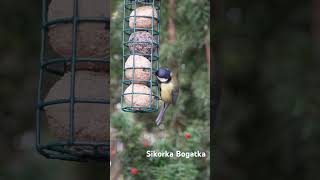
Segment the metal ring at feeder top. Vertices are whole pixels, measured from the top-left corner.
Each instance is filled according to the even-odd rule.
[[[155,10],[160,10],[160,0],[130,0],[130,2],[127,2],[126,0],[125,4],[125,8],[129,10],[133,10],[136,8],[133,8],[137,6],[135,5],[139,5],[142,6],[140,5],[148,6],[152,5],[153,6],[157,9]]]

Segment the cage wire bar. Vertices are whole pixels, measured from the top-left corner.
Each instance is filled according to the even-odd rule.
[[[152,74],[159,69],[159,59],[160,37],[160,9],[161,5],[160,0],[123,0],[123,10],[122,45],[122,60],[123,58],[122,71],[121,104],[121,108],[124,112],[143,113],[147,113],[154,112],[158,111],[159,105],[159,88],[155,76]],[[143,31],[151,33],[153,39],[151,42],[147,41],[139,41],[129,40],[129,36],[136,32],[140,32]],[[137,106],[133,105],[134,99],[136,94],[141,95],[149,95],[149,106]],[[141,44],[147,44],[151,45],[151,54],[136,52],[135,48],[133,48],[133,51],[129,50],[129,46],[131,45],[135,46]],[[135,79],[135,69],[150,70],[150,80],[141,80]],[[135,65],[137,62],[135,54],[147,58],[151,63],[151,68],[141,67],[136,67]],[[151,28],[142,28],[136,27],[137,18],[148,18],[152,20]],[[152,16],[137,15],[136,9],[144,6],[148,6],[152,7]],[[135,90],[135,84],[142,84],[147,86],[151,89],[149,93],[137,92]],[[133,66],[128,68],[125,67],[125,62],[132,54],[133,60]],[[125,70],[132,69],[132,79],[125,78]],[[125,94],[124,90],[130,85],[132,85],[131,92]],[[131,96],[131,103],[126,103],[124,99],[125,96]],[[133,17],[134,21],[134,26],[132,29],[129,25],[130,19]],[[129,14],[133,11],[133,16]],[[155,12],[158,15],[155,18]],[[137,99],[140,97],[136,97]]]
[[[106,30],[110,30],[110,19],[107,17],[79,17],[78,0],[73,0],[73,17],[68,17],[48,20],[48,0],[42,0],[42,15],[41,38],[40,67],[38,87],[37,105],[36,124],[36,148],[38,152],[47,158],[82,162],[91,161],[107,162],[109,158],[109,140],[106,139],[106,142],[101,143],[95,142],[78,142],[75,140],[74,123],[74,107],[76,103],[110,104],[110,99],[82,99],[75,97],[75,90],[76,62],[82,62],[101,63],[106,65],[110,63],[108,53],[106,57],[98,58],[91,58],[77,57],[77,39],[78,25],[84,22],[89,23],[104,23]],[[67,141],[62,141],[46,143],[42,142],[42,138],[43,134],[41,133],[42,125],[44,119],[41,115],[45,107],[65,103],[69,104],[69,136]],[[66,99],[58,99],[45,102],[41,96],[43,89],[44,77],[44,73],[50,73],[60,77],[67,71],[65,67],[63,71],[50,67],[53,65],[61,65],[66,66],[67,62],[71,64],[70,91],[70,97]],[[53,25],[57,25],[60,24],[72,24],[72,53],[71,57],[55,58],[48,58],[48,46],[46,46],[48,42],[48,35],[49,27]],[[90,154],[76,152],[75,150],[70,150],[73,148],[75,149],[80,148],[85,148],[93,150]]]

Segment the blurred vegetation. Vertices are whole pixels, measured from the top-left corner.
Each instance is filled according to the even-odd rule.
[[[161,24],[160,47],[160,67],[168,67],[178,73],[180,84],[180,91],[178,101],[176,105],[169,108],[160,127],[156,127],[155,122],[157,113],[147,113],[139,114],[123,113],[119,108],[120,103],[122,70],[122,28],[123,2],[114,0],[113,5],[111,29],[112,38],[111,42],[112,46],[111,59],[111,81],[113,112],[111,126],[118,130],[118,137],[124,144],[124,151],[117,155],[117,158],[121,160],[123,164],[122,173],[125,174],[125,179],[144,179],[148,178],[161,180],[170,179],[208,179],[210,174],[209,171],[209,149],[210,145],[209,130],[210,99],[209,66],[206,57],[206,53],[205,44],[209,41],[210,35],[209,19],[210,15],[210,4],[208,0],[176,0],[176,15],[172,17],[175,23],[176,41],[172,43],[168,42],[168,38],[169,0],[161,1]],[[150,148],[152,150],[172,150],[179,149],[183,151],[189,151],[202,150],[207,152],[207,158],[196,158],[173,160],[167,158],[152,160],[145,158],[146,153],[146,149],[142,148],[142,142],[141,138],[148,134],[153,134],[150,136],[157,136]],[[130,175],[130,168],[135,167],[142,172],[135,176]],[[185,145],[184,133],[191,133],[192,137]],[[159,133],[165,134],[165,137],[158,137]],[[151,171],[144,171],[147,169]]]
[[[123,143],[125,148],[123,152],[118,152],[117,157],[122,163],[122,172],[125,176],[125,179],[142,179],[167,180],[176,179],[181,180],[204,179],[208,178],[209,153],[207,147],[203,145],[208,143],[207,135],[208,133],[208,128],[204,128],[203,125],[191,126],[179,133],[168,130],[169,135],[165,138],[158,137],[154,142],[147,138],[143,139],[142,137],[145,136],[144,127],[144,123],[135,121],[128,113],[118,112],[112,114],[112,126],[118,130],[117,136]],[[146,157],[146,152],[149,151],[165,152],[166,151],[175,153],[176,150],[183,152],[206,151],[208,157],[204,158],[186,158],[184,157],[176,158],[160,157],[162,158],[152,157]],[[135,168],[138,169],[138,174],[133,176],[130,172],[131,168]],[[190,139],[185,138],[185,133],[190,133],[191,137]],[[157,133],[156,130],[150,133]]]
[[[216,136],[215,142],[213,166],[213,178],[224,180],[228,179],[247,180],[281,180],[285,179],[296,180],[310,180],[319,179],[319,152],[320,148],[319,133],[319,76],[319,59],[312,55],[320,50],[313,48],[312,43],[318,44],[314,36],[320,32],[315,22],[320,22],[319,17],[312,20],[312,15],[319,11],[319,7],[314,7],[310,1],[291,1],[287,0],[279,1],[272,0],[268,1],[255,1],[217,0],[215,5],[218,10],[216,18],[214,39],[221,42],[217,45],[221,51],[220,61],[222,62],[223,80],[223,88],[219,118],[214,132]]]

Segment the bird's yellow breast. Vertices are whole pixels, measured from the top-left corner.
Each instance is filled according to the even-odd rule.
[[[172,91],[174,90],[174,86],[173,83],[161,83],[161,87],[160,85],[161,91],[161,99],[166,102],[168,103],[172,103]]]

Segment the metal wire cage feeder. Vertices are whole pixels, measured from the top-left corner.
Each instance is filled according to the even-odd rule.
[[[110,21],[108,17],[79,17],[79,0],[72,0],[72,16],[63,18],[52,19],[48,20],[49,0],[42,0],[42,17],[41,38],[42,36],[40,59],[38,92],[37,105],[36,130],[36,148],[39,153],[50,159],[57,159],[75,161],[96,161],[107,162],[109,158],[109,140],[107,139],[102,142],[88,142],[78,141],[75,136],[75,105],[80,103],[106,105],[110,104],[110,99],[89,99],[76,97],[75,92],[77,90],[75,84],[77,73],[79,63],[90,63],[102,66],[109,67],[109,55],[102,57],[80,57],[77,52],[78,52],[77,42],[78,38],[79,25],[83,23],[94,23],[103,24],[106,31],[110,31]],[[59,105],[61,104],[67,104],[69,112],[67,116],[68,122],[67,130],[68,134],[64,140],[58,139],[48,140],[47,136],[49,136],[45,124],[46,122],[44,116],[46,108],[55,105]],[[71,33],[72,37],[72,52],[70,56],[64,57],[59,56],[54,58],[50,57],[50,53],[48,39],[48,33],[51,26],[62,25],[66,24],[70,25],[72,29]],[[67,71],[70,75],[70,84],[67,90],[69,94],[68,98],[56,99],[48,101],[44,100],[43,95],[45,92],[45,82],[47,81],[47,77],[62,77]],[[105,42],[108,47],[109,47],[109,42]],[[106,67],[104,71],[110,71]],[[109,8],[108,4],[105,8]],[[106,123],[109,119],[105,119]]]
[[[160,0],[123,0],[123,24],[122,39],[123,53],[122,57],[123,61],[121,100],[121,108],[124,112],[143,113],[154,112],[158,111],[159,105],[159,88],[157,84],[156,77],[152,74],[159,69],[160,26]],[[141,66],[141,59],[147,59],[146,66]],[[143,12],[143,8],[149,10],[149,14],[147,15]],[[144,77],[139,76],[139,73],[143,73]],[[131,64],[127,65],[130,60]],[[144,92],[141,88],[145,88]]]

